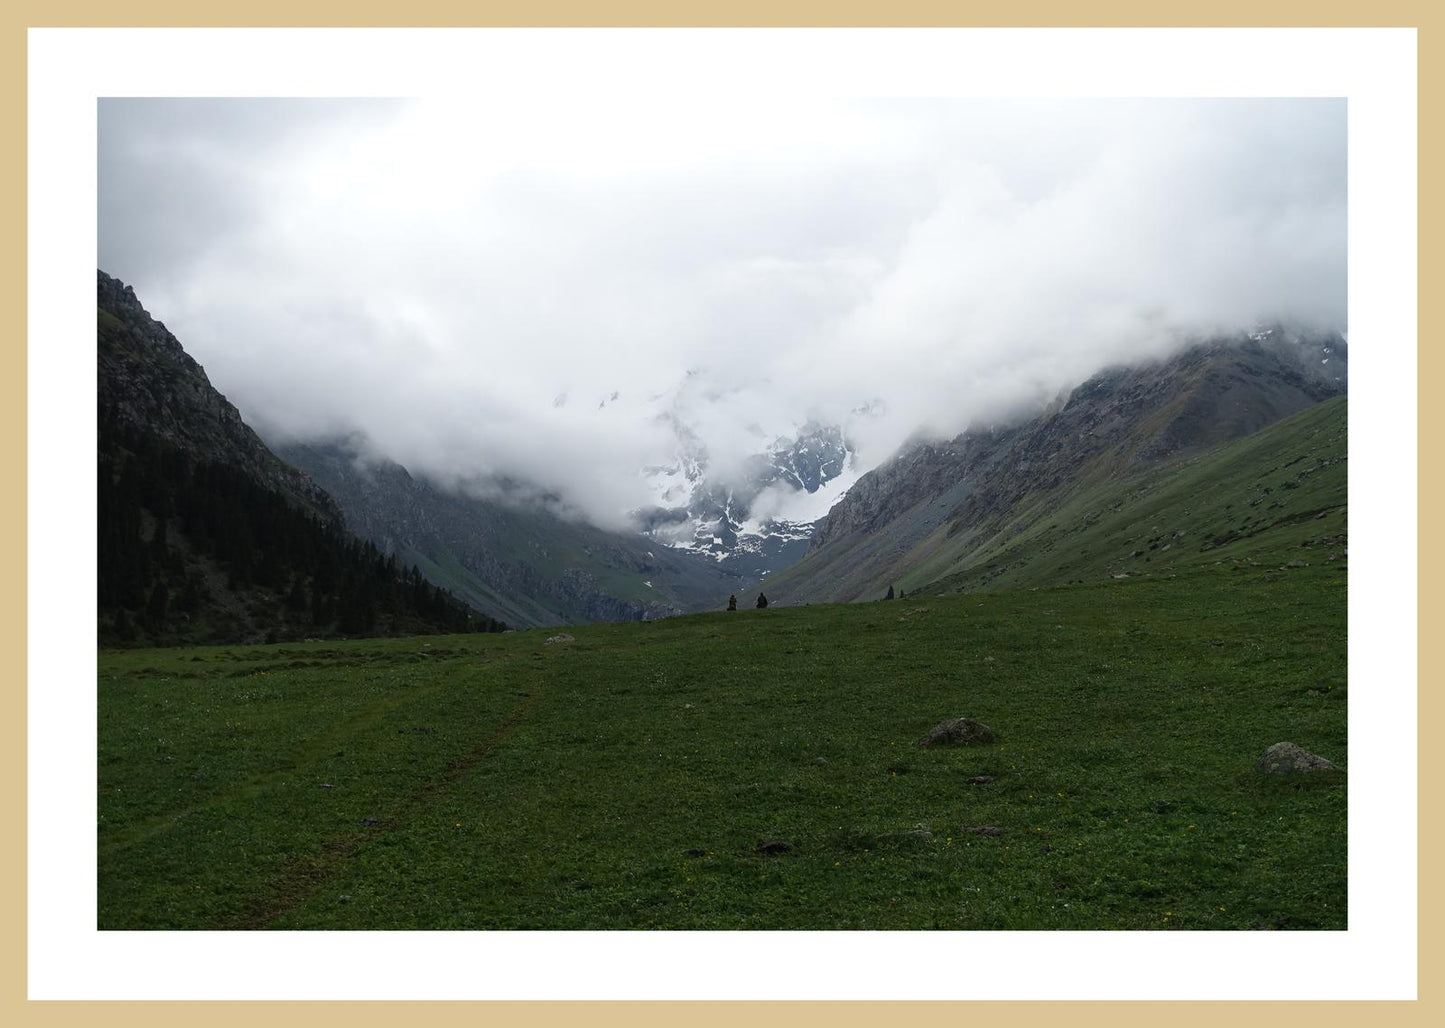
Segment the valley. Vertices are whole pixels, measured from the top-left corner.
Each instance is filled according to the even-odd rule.
[[[1276,778],[1254,768],[1265,747],[1288,740],[1347,768],[1346,573],[1337,562],[1292,569],[1278,552],[1264,560],[1190,566],[1176,575],[855,604],[779,607],[496,635],[102,652],[99,664],[99,926],[103,929],[1342,929],[1348,926],[1344,770]],[[931,725],[962,715],[991,726],[995,743],[921,749]]]

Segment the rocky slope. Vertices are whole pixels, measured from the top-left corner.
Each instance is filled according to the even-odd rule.
[[[300,508],[330,523],[340,524],[341,512],[335,501],[302,473],[278,459],[243,420],[235,406],[213,387],[201,366],[187,354],[180,342],[142,307],[131,287],[98,270],[97,310],[98,324],[98,407],[104,419],[143,432],[199,461],[246,467],[252,477]]]
[[[807,557],[769,585],[773,595],[785,602],[876,598],[894,581],[917,586],[957,572],[975,554],[1007,534],[1021,532],[1080,491],[1238,439],[1347,389],[1348,347],[1341,337],[1305,335],[1278,326],[1193,347],[1166,361],[1102,371],[1036,417],[1009,425],[978,427],[946,442],[918,443],[860,479],[816,527]]]
[[[503,628],[499,622],[482,617],[370,545],[343,530],[339,505],[313,482],[270,452],[163,325],[150,317],[129,287],[99,272],[97,300],[98,382],[98,634],[103,645],[280,641],[315,636],[356,636]]]
[[[642,533],[662,546],[704,554],[731,573],[747,579],[757,579],[788,566],[804,555],[816,521],[854,479],[854,455],[844,427],[807,422],[798,428],[794,436],[777,438],[765,451],[749,457],[741,469],[725,479],[711,473],[706,451],[683,426],[676,426],[681,445],[678,458],[670,465],[643,469],[659,499],[656,506],[635,513]]]

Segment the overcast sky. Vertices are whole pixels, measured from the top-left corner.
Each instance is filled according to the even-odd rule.
[[[99,109],[99,268],[129,283],[263,435],[309,437],[360,430],[386,455],[445,482],[501,474],[538,483],[608,525],[648,498],[638,469],[670,460],[678,447],[669,413],[691,427],[723,468],[810,418],[848,425],[867,464],[878,463],[915,431],[951,436],[975,421],[1049,398],[1109,363],[1164,351],[1178,340],[1277,319],[1345,330],[1346,116],[1344,100],[1076,101],[785,101],[760,106],[657,97],[641,107],[579,97],[561,107],[496,98],[477,101],[104,100]]]

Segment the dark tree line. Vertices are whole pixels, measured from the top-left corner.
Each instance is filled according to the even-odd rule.
[[[237,633],[254,634],[258,620],[270,638],[333,633],[344,635],[500,631],[506,626],[472,610],[449,593],[427,582],[416,567],[405,568],[372,544],[295,507],[237,467],[200,461],[151,435],[128,428],[102,408],[100,415],[98,482],[98,604],[102,642],[231,641]]]

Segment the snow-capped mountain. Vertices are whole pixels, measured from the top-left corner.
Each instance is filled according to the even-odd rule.
[[[704,553],[738,573],[759,578],[798,559],[806,549],[816,521],[825,515],[860,474],[852,445],[841,427],[808,422],[798,427],[793,435],[776,438],[764,451],[746,459],[740,469],[727,474],[713,470],[706,447],[686,425],[676,418],[671,421],[679,443],[674,461],[642,469],[656,504],[636,513],[641,532],[664,546]]]

